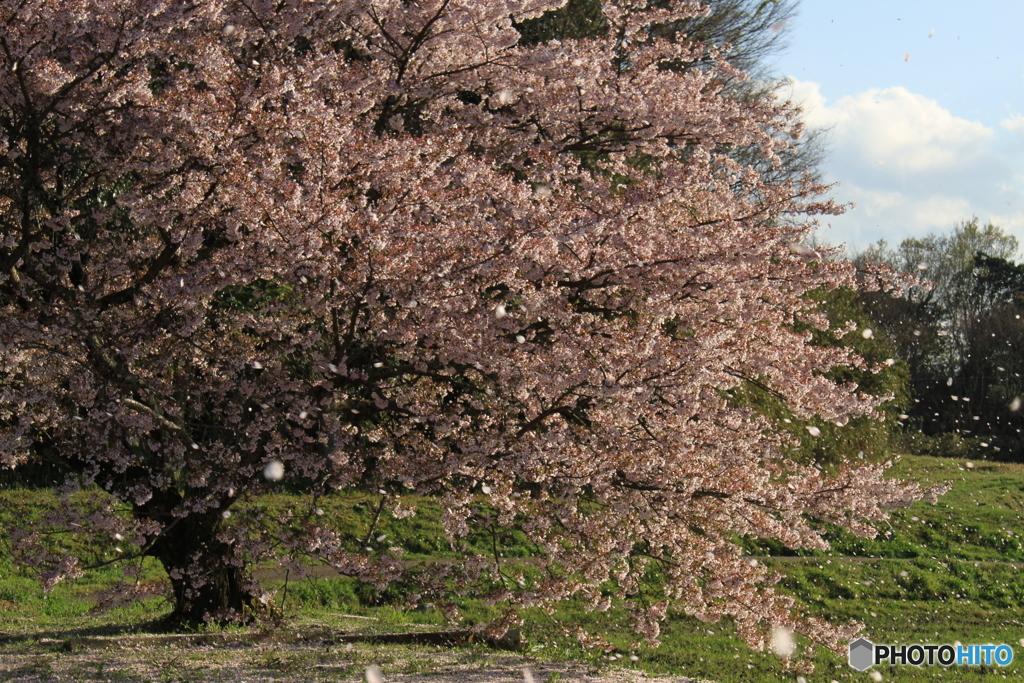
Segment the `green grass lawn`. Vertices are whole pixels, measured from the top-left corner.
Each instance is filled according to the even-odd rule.
[[[810,611],[839,621],[856,620],[865,623],[864,635],[876,643],[899,644],[926,643],[1011,644],[1017,657],[1024,658],[1024,552],[1020,538],[1024,531],[1024,465],[975,461],[970,469],[964,461],[907,456],[894,469],[894,474],[930,483],[948,482],[953,488],[935,505],[924,503],[896,512],[877,539],[867,540],[832,532],[832,552],[782,556],[781,549],[751,545],[751,554],[774,555],[763,560],[786,575],[783,583]],[[628,666],[654,673],[684,675],[723,682],[797,680],[772,654],[750,651],[735,635],[730,623],[706,624],[681,615],[672,616],[663,628],[661,648],[651,649],[638,645],[623,611],[592,614],[569,603],[552,616],[530,612],[523,630],[529,656],[541,661],[575,659],[596,667]],[[48,658],[47,643],[76,634],[122,633],[144,629],[170,609],[166,598],[155,597],[126,608],[93,614],[96,596],[114,580],[111,570],[97,570],[44,596],[34,578],[10,567],[6,533],[0,536],[0,658],[6,653]],[[325,628],[340,632],[415,630],[444,626],[438,611],[403,609],[386,594],[369,597],[366,590],[347,580],[327,578],[289,582],[284,608],[297,628]],[[375,534],[385,534],[415,557],[444,556],[447,549],[428,499],[417,516],[402,521],[384,517]],[[1024,678],[1024,666],[1017,660],[1010,667],[886,667],[880,670],[886,681],[973,681]],[[30,519],[54,500],[48,491],[0,490],[0,528],[8,528],[14,517]],[[326,515],[354,530],[366,525],[376,501],[371,495],[319,500]],[[868,674],[855,672],[837,655],[820,651],[815,657],[816,671],[806,681],[869,681]],[[579,626],[604,633],[617,649],[610,653],[582,652],[562,628]],[[274,496],[256,502],[270,513],[307,504],[298,497]],[[489,608],[467,600],[461,606],[467,619],[481,621],[491,617]],[[510,540],[509,555],[529,555],[529,549]],[[154,564],[147,567],[147,577],[159,582],[161,569]],[[93,548],[97,558],[113,552],[112,545]],[[487,538],[469,538],[469,543],[484,551]],[[284,595],[283,584],[270,585]]]

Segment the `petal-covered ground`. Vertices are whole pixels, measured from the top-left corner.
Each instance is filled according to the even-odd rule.
[[[0,661],[0,680],[22,683],[41,681],[62,681],[86,683],[167,681],[177,683],[271,683],[325,681],[348,683],[367,680],[367,670],[376,666],[384,683],[545,683],[552,680],[567,683],[699,683],[696,679],[684,677],[660,677],[613,666],[605,670],[581,664],[546,664],[526,656],[469,648],[434,648],[397,646],[289,644],[272,643],[185,647],[147,644],[147,637],[129,636],[107,648],[67,649],[67,641],[53,639],[27,642],[15,653],[7,653]]]

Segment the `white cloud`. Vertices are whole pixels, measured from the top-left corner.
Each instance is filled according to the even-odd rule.
[[[932,100],[901,87],[874,89],[829,102],[815,82],[792,81],[788,97],[804,109],[804,119],[810,128],[826,129],[830,155],[822,168],[826,180],[839,183],[833,195],[839,202],[854,202],[857,208],[829,221],[833,228],[820,236],[833,244],[845,242],[858,249],[882,237],[894,245],[906,237],[949,231],[956,222],[977,216],[983,223],[990,220],[1024,238],[1024,165],[1018,148],[1024,135],[1024,116],[1016,115],[1003,120],[997,129],[955,116]]]
[[[1023,139],[1024,139],[1024,115],[1016,114],[1000,121],[1001,127]]]
[[[978,154],[980,146],[993,137],[994,131],[982,124],[955,117],[934,101],[899,87],[869,90],[854,96],[847,96],[829,106],[815,83],[794,83],[794,95],[805,103],[806,119],[809,126],[829,128],[836,146],[858,149],[861,162],[890,166],[907,171],[935,170],[959,165]]]
[[[845,214],[830,220],[832,228],[819,235],[827,242],[835,244],[844,243],[856,250],[882,238],[894,245],[913,234],[924,234],[930,231],[943,232],[951,228],[954,222],[974,215],[970,201],[966,199],[935,194],[918,196],[904,191],[864,187],[848,181],[841,183],[836,194],[843,199],[853,203],[854,207]]]
[[[803,110],[802,120],[811,128],[829,128],[833,123],[826,103],[826,99],[820,91],[820,85],[814,82],[789,79],[788,88],[780,94],[789,99]]]

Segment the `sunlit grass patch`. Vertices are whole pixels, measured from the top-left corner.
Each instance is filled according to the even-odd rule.
[[[894,513],[875,540],[830,531],[833,551],[762,558],[763,562],[786,575],[781,585],[800,599],[809,611],[842,622],[853,620],[865,623],[864,635],[876,641],[897,644],[960,642],[1017,644],[1024,633],[1024,556],[1019,533],[1024,532],[1024,465],[958,460],[908,456],[897,462],[892,476],[913,477],[928,485],[949,482],[953,488],[934,505],[923,502]],[[95,613],[96,597],[116,582],[119,571],[111,567],[94,570],[45,594],[30,573],[11,568],[6,548],[0,546],[0,659],[16,657],[19,678],[51,676],[68,657],[81,659],[76,681],[141,681],[154,672],[170,671],[174,680],[225,680],[229,668],[283,677],[302,675],[304,680],[354,680],[374,662],[386,671],[431,672],[455,665],[475,668],[497,654],[479,646],[441,654],[424,646],[267,646],[251,650],[212,649],[200,663],[171,648],[102,655],[95,653],[60,654],[58,645],[73,635],[124,637],[150,630],[172,607],[166,597],[152,597],[130,606]],[[528,609],[522,633],[529,661],[575,662],[592,670],[621,667],[726,682],[796,680],[772,653],[752,651],[741,642],[730,623],[706,624],[680,614],[671,615],[662,629],[662,647],[653,650],[639,642],[623,609],[589,613],[582,602],[568,602],[551,614]],[[399,591],[379,591],[349,578],[324,578],[266,582],[266,587],[281,601],[290,629],[365,634],[451,629],[438,608],[427,601],[409,603]],[[384,514],[372,532],[416,558],[445,558],[453,555],[440,527],[438,502],[425,497],[416,516],[398,521]],[[379,496],[365,494],[322,498],[316,502],[328,522],[357,537],[365,537]],[[1021,677],[1017,662],[1007,669],[883,668],[886,681],[992,681],[994,676]],[[53,492],[0,490],[0,520],[7,524],[13,509],[29,516],[53,503]],[[820,651],[814,658],[818,671],[807,680],[864,681],[840,656]],[[277,495],[251,502],[271,515],[289,508],[296,514],[310,503],[300,496]],[[457,601],[466,624],[483,624],[497,615],[497,608],[472,599]],[[576,626],[605,634],[612,649],[582,650],[574,633]],[[511,536],[503,552],[510,557],[532,553],[528,545]],[[481,533],[466,540],[470,548],[486,554],[490,539]],[[163,572],[155,562],[148,562],[142,579],[158,582]],[[764,555],[766,548],[750,547],[751,553]],[[797,637],[798,651],[807,644]],[[156,660],[170,662],[163,670]]]

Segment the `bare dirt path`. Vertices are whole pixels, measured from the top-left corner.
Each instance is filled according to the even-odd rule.
[[[107,638],[31,639],[7,645],[0,654],[0,681],[16,683],[58,682],[79,683],[150,683],[157,680],[166,683],[363,683],[368,667],[379,667],[382,683],[568,683],[698,683],[695,679],[684,677],[658,677],[610,664],[605,668],[570,662],[549,662],[518,653],[496,651],[480,646],[453,647],[347,642],[316,642],[305,639],[283,638],[256,641],[238,638],[215,642],[204,639],[174,641],[162,636],[132,636]]]

